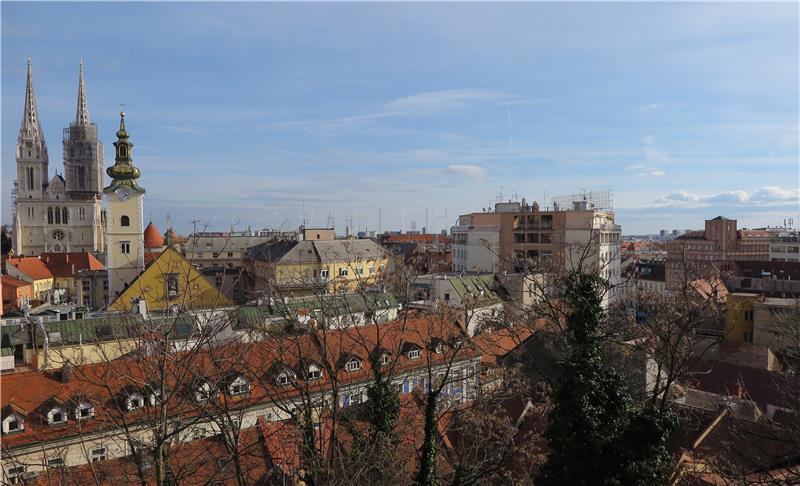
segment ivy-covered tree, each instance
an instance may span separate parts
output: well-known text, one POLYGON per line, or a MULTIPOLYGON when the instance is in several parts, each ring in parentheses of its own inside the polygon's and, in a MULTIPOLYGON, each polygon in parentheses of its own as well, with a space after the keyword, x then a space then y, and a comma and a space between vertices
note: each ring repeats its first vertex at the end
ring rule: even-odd
POLYGON ((9 254, 12 248, 12 241, 8 235, 9 231, 9 227, 7 225, 3 225, 0 234, 0 253, 4 256, 9 254))
POLYGON ((536 483, 544 485, 651 484, 665 483, 670 463, 665 443, 672 422, 668 415, 658 413, 648 405, 641 408, 632 400, 622 373, 604 363, 601 346, 604 311, 601 305, 601 296, 609 284, 597 275, 574 271, 565 278, 565 300, 570 309, 566 318, 566 340, 569 347, 569 355, 563 366, 561 379, 557 382, 546 434, 550 451, 546 462, 539 472, 536 483))

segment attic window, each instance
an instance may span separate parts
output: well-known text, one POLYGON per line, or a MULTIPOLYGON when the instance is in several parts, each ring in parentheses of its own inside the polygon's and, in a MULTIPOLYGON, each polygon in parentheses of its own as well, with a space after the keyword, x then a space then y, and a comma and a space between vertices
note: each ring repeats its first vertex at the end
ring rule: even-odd
POLYGON ((276 382, 280 385, 284 386, 289 384, 289 377, 288 373, 280 373, 277 377, 276 382))
POLYGON ((67 421, 67 415, 63 409, 57 407, 53 409, 48 413, 48 421, 50 425, 54 425, 64 423, 67 421))
POLYGON ((14 433, 23 430, 23 420, 15 414, 6 422, 4 433, 14 433))
POLYGON ((407 354, 409 359, 417 359, 421 357, 421 354, 420 349, 416 348, 412 348, 414 349, 409 350, 407 354))
POLYGON ((132 393, 127 399, 127 409, 130 411, 136 410, 142 408, 144 405, 144 400, 141 394, 137 393, 132 393))
POLYGON ((94 410, 92 406, 87 404, 80 404, 76 410, 76 419, 80 420, 90 418, 94 415, 94 410))
POLYGON ((317 366, 313 364, 312 364, 308 366, 306 378, 308 380, 316 380, 321 378, 321 369, 317 366))
POLYGON ((389 364, 390 360, 389 355, 388 353, 382 353, 379 359, 379 364, 383 366, 389 364))
POLYGON ((441 354, 443 351, 443 347, 442 343, 437 341, 434 346, 434 349, 437 354, 441 354))
POLYGON ((248 379, 240 376, 235 379, 229 386, 229 394, 233 396, 245 394, 250 390, 248 379))
POLYGON ((359 359, 353 358, 346 363, 346 370, 349 371, 356 371, 360 369, 361 367, 361 363, 359 359))

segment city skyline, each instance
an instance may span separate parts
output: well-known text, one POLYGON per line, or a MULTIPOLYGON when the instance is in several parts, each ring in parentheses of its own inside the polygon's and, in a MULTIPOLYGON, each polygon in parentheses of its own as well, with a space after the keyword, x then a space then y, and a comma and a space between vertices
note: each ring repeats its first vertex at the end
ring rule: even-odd
POLYGON ((168 214, 178 231, 190 231, 193 219, 212 230, 294 226, 304 219, 310 225, 325 226, 331 214, 340 233, 351 220, 355 230, 381 229, 410 229, 410 222, 437 232, 454 224, 459 214, 481 211, 502 194, 541 201, 555 195, 602 189, 614 190, 618 221, 626 235, 702 227, 703 220, 721 215, 740 220, 740 226, 775 225, 798 214, 800 163, 798 156, 798 6, 794 4, 504 4, 356 4, 3 4, 2 78, 2 222, 10 225, 11 183, 16 176, 14 150, 24 98, 26 56, 31 54, 39 113, 49 147, 51 174, 63 171, 59 133, 75 116, 79 58, 84 58, 89 109, 105 145, 106 167, 113 163, 113 139, 123 98, 136 161, 146 188, 145 217, 162 227, 168 214))

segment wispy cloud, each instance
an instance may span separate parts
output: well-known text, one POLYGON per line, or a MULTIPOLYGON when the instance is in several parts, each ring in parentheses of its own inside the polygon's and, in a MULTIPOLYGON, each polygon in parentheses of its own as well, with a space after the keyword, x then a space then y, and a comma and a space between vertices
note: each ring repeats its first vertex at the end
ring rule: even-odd
POLYGON ((451 164, 443 168, 425 169, 421 169, 409 171, 408 175, 416 177, 432 177, 457 176, 466 177, 478 181, 484 181, 488 176, 487 171, 481 166, 470 164, 451 164))
POLYGON ((180 133, 193 135, 204 136, 209 135, 205 132, 188 127, 180 126, 165 126, 162 128, 180 133))
POLYGON ((666 175, 665 171, 655 167, 638 164, 637 165, 633 165, 626 168, 627 172, 632 172, 635 176, 640 177, 650 176, 653 177, 662 177, 666 175))

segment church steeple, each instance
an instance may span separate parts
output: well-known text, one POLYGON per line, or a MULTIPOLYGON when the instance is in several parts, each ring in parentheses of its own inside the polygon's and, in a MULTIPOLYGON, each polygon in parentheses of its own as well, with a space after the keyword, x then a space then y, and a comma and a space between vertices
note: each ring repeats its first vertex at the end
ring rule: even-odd
POLYGON ((126 187, 138 193, 143 193, 146 191, 137 184, 137 180, 140 176, 140 171, 137 167, 133 166, 132 159, 132 150, 133 144, 128 140, 129 138, 125 125, 125 115, 124 111, 120 113, 120 125, 119 129, 116 133, 118 139, 114 144, 116 151, 115 164, 106 170, 107 174, 112 178, 111 184, 103 190, 106 193, 114 192, 123 187, 126 187))
POLYGON ((46 146, 44 140, 43 131, 39 119, 35 95, 32 78, 32 65, 30 56, 28 56, 27 63, 27 75, 25 101, 24 111, 18 138, 18 143, 27 147, 34 147, 40 150, 38 154, 47 160, 46 146))
POLYGON ((80 60, 79 77, 79 85, 76 115, 76 124, 84 126, 90 124, 89 115, 85 87, 83 64, 83 59, 80 60))

